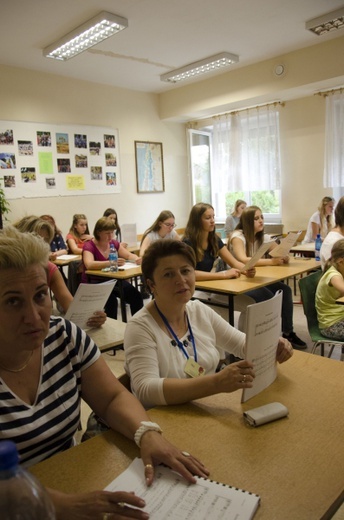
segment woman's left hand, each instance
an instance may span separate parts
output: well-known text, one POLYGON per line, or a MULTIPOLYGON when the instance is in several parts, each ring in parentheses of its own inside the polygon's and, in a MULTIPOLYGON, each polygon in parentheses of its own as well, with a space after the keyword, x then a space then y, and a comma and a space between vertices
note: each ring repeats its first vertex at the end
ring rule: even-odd
POLYGON ((284 258, 283 256, 283 262, 284 264, 288 264, 290 259, 290 257, 289 256, 285 256, 284 258))
POLYGON ((148 486, 152 485, 154 478, 154 466, 163 463, 183 476, 188 482, 192 483, 196 482, 194 475, 206 478, 209 476, 209 472, 202 462, 186 451, 182 451, 165 439, 160 433, 153 431, 148 431, 141 437, 141 455, 145 469, 145 478, 148 486))
POLYGON ((276 354, 276 360, 280 363, 282 363, 288 360, 293 354, 293 349, 291 344, 288 340, 284 338, 280 338, 279 341, 276 354))
POLYGON ((87 322, 87 326, 95 328, 95 327, 99 327, 103 325, 105 323, 107 316, 105 312, 101 311, 97 311, 89 318, 87 322))

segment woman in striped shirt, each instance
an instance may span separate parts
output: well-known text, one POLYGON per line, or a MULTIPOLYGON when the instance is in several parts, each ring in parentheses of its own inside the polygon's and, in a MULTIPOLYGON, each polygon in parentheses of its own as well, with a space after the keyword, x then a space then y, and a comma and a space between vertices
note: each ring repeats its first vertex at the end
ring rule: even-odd
MULTIPOLYGON (((193 474, 205 477, 209 474, 200 461, 192 456, 187 456, 163 438, 159 426, 149 422, 149 417, 137 399, 121 385, 109 369, 96 346, 84 331, 62 318, 50 316, 51 304, 47 279, 47 267, 49 247, 41 238, 29 233, 22 233, 10 225, 0 232, 0 439, 12 439, 17 445, 22 464, 28 467, 74 445, 73 438, 80 420, 80 401, 82 397, 99 417, 103 419, 111 428, 134 440, 140 448, 145 470, 145 476, 148 486, 153 482, 155 464, 162 462, 180 473, 190 482, 195 482, 193 474)), ((144 519, 149 517, 142 509, 144 501, 134 494, 121 492, 115 493, 100 491, 76 496, 49 490, 55 506, 57 519, 100 519, 107 515, 144 519), (128 505, 124 509, 120 502, 124 502, 128 505)))

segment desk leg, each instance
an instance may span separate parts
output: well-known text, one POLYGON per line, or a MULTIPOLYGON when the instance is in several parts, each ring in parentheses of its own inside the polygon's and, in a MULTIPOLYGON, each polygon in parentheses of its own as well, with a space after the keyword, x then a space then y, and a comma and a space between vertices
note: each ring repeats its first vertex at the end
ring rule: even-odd
POLYGON ((234 295, 232 294, 228 294, 228 308, 229 318, 229 322, 233 327, 234 325, 234 295))
POLYGON ((118 280, 117 285, 119 290, 120 296, 121 315, 122 319, 123 322, 127 322, 126 305, 126 303, 124 299, 123 289, 123 285, 122 280, 118 280))

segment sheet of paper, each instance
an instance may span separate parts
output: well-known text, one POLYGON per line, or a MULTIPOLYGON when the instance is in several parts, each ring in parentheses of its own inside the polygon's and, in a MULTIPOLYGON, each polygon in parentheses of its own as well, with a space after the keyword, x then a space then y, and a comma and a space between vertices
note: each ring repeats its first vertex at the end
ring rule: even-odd
POLYGON ((79 259, 82 257, 79 255, 65 254, 67 255, 61 255, 57 257, 57 259, 62 260, 68 260, 79 259))
POLYGON ((94 312, 103 310, 106 303, 116 283, 116 280, 109 280, 109 281, 97 284, 85 284, 81 283, 78 287, 77 291, 65 315, 65 318, 74 323, 82 329, 87 330, 87 322, 88 320, 94 312))
POLYGON ((264 255, 274 243, 274 241, 270 241, 262 244, 260 248, 257 251, 244 266, 242 269, 242 271, 248 270, 254 267, 256 264, 264 255))
POLYGON ((109 491, 132 491, 145 500, 146 504, 144 511, 148 512, 151 520, 186 520, 223 520, 224 518, 240 520, 249 520, 253 517, 260 500, 259 496, 205 479, 198 478, 196 484, 189 484, 179 475, 164 466, 155 467, 155 479, 153 485, 148 488, 144 480, 144 467, 141 459, 136 458, 127 469, 105 489, 109 491))
POLYGON ((297 239, 301 232, 301 231, 297 233, 288 233, 288 235, 282 239, 279 245, 278 245, 268 254, 272 257, 281 257, 288 256, 290 250, 294 245, 297 239))
POLYGON ((253 387, 243 389, 241 402, 245 402, 269 386, 275 380, 277 373, 276 353, 281 330, 282 291, 278 291, 274 297, 268 300, 248 306, 247 308, 246 329, 246 339, 245 358, 253 363, 256 377, 253 382, 253 387))
POLYGON ((129 247, 133 247, 137 246, 137 228, 136 224, 122 224, 121 227, 121 236, 122 242, 127 243, 129 247))
POLYGON ((120 271, 124 270, 133 269, 131 268, 136 268, 139 266, 136 263, 132 262, 127 262, 123 265, 119 266, 118 270, 120 271))

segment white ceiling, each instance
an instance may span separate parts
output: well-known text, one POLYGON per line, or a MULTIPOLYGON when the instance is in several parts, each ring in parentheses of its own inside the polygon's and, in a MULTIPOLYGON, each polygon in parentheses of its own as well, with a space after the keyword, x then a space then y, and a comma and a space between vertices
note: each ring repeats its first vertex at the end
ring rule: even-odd
POLYGON ((305 21, 344 6, 343 0, 6 0, 1 0, 0 51, 0 64, 24 68, 146 92, 162 92, 177 86, 160 82, 160 75, 170 70, 221 52, 226 51, 239 55, 241 61, 231 68, 237 68, 344 35, 344 28, 319 38, 305 29, 305 21), (41 50, 102 10, 108 11, 127 18, 129 22, 128 28, 102 43, 66 62, 44 58, 41 50))

